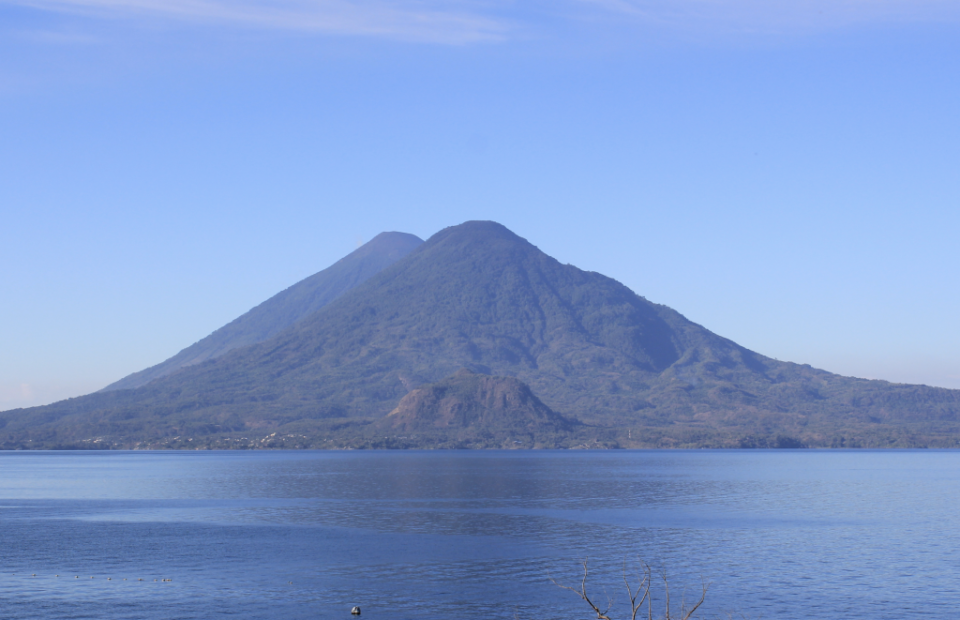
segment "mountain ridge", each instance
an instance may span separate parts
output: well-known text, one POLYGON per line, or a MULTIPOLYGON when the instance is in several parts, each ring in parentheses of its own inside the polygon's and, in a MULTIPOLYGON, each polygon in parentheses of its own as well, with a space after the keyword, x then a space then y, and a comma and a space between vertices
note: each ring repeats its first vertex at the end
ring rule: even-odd
POLYGON ((416 236, 398 232, 384 232, 327 268, 292 285, 170 358, 159 364, 131 374, 105 387, 101 391, 136 388, 153 380, 173 373, 182 368, 218 357, 233 349, 264 341, 324 306, 406 255, 424 242, 416 236))

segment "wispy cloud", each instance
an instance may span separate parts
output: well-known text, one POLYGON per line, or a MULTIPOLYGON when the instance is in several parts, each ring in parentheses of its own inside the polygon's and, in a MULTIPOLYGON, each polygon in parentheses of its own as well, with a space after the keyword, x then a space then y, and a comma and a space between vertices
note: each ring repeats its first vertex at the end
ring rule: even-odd
POLYGON ((574 23, 585 18, 592 21, 613 20, 620 25, 631 23, 676 31, 747 34, 799 34, 879 22, 960 21, 960 3, 956 0, 529 0, 523 4, 513 0, 0 0, 0 4, 23 6, 46 11, 111 18, 170 19, 193 23, 228 24, 261 29, 355 35, 450 44, 462 44, 503 40, 541 30, 557 18, 574 23))
POLYGON ((84 45, 100 42, 97 37, 81 32, 53 30, 27 30, 17 33, 21 39, 37 43, 56 45, 84 45))
POLYGON ((458 44, 504 39, 510 28, 506 21, 486 14, 483 10, 489 5, 463 1, 387 0, 358 1, 350 0, 28 0, 0 0, 0 3, 13 4, 44 10, 107 17, 138 17, 174 19, 193 22, 226 23, 264 29, 372 36, 441 43, 458 44))

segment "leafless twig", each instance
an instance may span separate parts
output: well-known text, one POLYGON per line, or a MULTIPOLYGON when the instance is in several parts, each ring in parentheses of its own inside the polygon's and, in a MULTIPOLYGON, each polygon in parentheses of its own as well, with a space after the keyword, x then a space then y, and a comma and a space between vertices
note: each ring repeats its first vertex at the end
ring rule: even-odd
POLYGON ((588 574, 588 563, 586 557, 582 562, 583 570, 583 574, 579 590, 575 588, 561 584, 551 577, 551 581, 560 588, 573 592, 586 602, 597 615, 597 620, 611 620, 607 613, 612 605, 611 601, 606 610, 601 611, 599 607, 593 603, 587 594, 586 589, 586 585, 588 574))
MULTIPOLYGON (((625 559, 622 574, 631 607, 631 615, 630 620, 636 620, 645 602, 647 607, 647 620, 654 620, 654 616, 651 592, 653 570, 643 560, 638 560, 639 570, 635 587, 631 585, 627 572, 627 563, 625 559)), ((662 620, 689 620, 704 602, 709 585, 701 577, 702 587, 700 598, 688 610, 685 597, 682 597, 679 611, 676 617, 672 615, 669 582, 665 571, 661 571, 660 576, 663 582, 664 592, 664 608, 662 620)), ((602 610, 589 598, 586 589, 586 585, 589 573, 587 559, 582 560, 583 574, 579 588, 562 585, 551 577, 551 581, 560 588, 573 592, 586 602, 596 615, 597 620, 611 620, 609 612, 613 605, 613 601, 609 599, 607 608, 602 610)))

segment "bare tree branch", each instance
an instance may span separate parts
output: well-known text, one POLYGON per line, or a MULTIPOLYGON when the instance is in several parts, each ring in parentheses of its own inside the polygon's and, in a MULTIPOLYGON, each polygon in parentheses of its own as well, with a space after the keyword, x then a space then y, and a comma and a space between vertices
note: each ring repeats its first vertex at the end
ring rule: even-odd
POLYGON ((648 599, 650 591, 650 581, 651 571, 650 567, 641 560, 637 559, 641 570, 641 575, 638 575, 638 584, 636 590, 631 587, 627 577, 626 568, 626 559, 624 559, 623 568, 623 579, 631 605, 631 620, 636 620, 637 614, 642 607, 644 601, 648 599), (640 597, 639 602, 636 598, 640 597))
MULTIPOLYGON (((681 620, 688 620, 692 615, 703 603, 708 589, 708 585, 701 575, 702 591, 700 599, 696 603, 690 610, 688 613, 681 618, 681 620)), ((684 612, 681 608, 681 614, 684 612)))
POLYGON ((583 599, 592 609, 597 615, 597 620, 611 620, 607 613, 612 605, 612 601, 606 610, 601 611, 590 599, 586 591, 586 585, 588 574, 588 562, 586 557, 582 562, 583 568, 583 575, 580 588, 579 590, 559 583, 551 577, 551 581, 556 585, 561 588, 575 593, 583 599))
MULTIPOLYGON (((651 590, 653 571, 649 565, 638 558, 639 569, 636 586, 632 586, 627 574, 627 563, 624 559, 622 576, 631 606, 630 620, 636 620, 645 602, 647 607, 647 620, 654 620, 651 590)), ((685 596, 681 596, 680 607, 677 618, 672 617, 669 580, 665 571, 660 571, 660 576, 663 582, 664 594, 664 606, 662 620, 690 620, 693 615, 704 603, 708 587, 706 581, 701 577, 701 596, 688 611, 685 596)), ((608 614, 614 602, 608 595, 608 606, 602 610, 588 597, 586 586, 589 574, 588 563, 586 558, 582 561, 583 573, 579 589, 561 584, 551 577, 551 582, 558 587, 575 593, 589 606, 596 615, 597 620, 612 620, 608 614)))
POLYGON ((670 615, 670 598, 669 585, 667 577, 665 570, 661 570, 661 576, 664 583, 665 597, 665 614, 664 616, 665 620, 671 620, 670 615))

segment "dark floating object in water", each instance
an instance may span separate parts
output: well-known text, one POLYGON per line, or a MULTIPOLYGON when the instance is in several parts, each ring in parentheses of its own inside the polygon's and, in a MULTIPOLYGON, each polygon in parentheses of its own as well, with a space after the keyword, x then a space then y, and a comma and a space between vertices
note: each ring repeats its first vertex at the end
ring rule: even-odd
POLYGON ((361 614, 361 610, 359 606, 354 606, 351 610, 351 614, 354 615, 359 615, 361 614))

